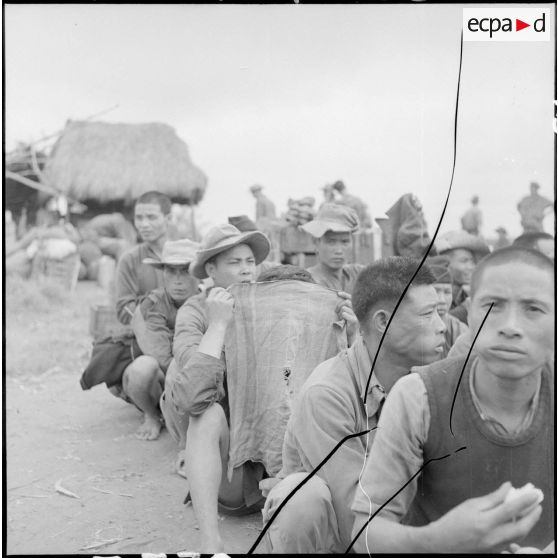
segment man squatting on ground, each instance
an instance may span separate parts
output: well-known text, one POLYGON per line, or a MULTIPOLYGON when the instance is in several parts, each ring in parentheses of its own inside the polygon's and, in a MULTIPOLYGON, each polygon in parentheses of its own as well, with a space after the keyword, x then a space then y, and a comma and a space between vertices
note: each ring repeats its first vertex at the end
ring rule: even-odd
MULTIPOLYGON (((381 348, 366 396, 366 408, 363 402, 368 376, 383 333, 397 302, 420 262, 412 258, 394 257, 375 262, 364 269, 357 279, 353 294, 353 307, 362 333, 353 346, 321 364, 314 370, 303 386, 288 423, 283 449, 283 468, 278 477, 284 479, 265 479, 260 484, 266 491, 275 483, 268 495, 263 513, 265 524, 288 495, 326 456, 345 437, 375 427, 387 393, 398 379, 408 373, 412 366, 437 361, 443 351, 445 326, 437 311, 438 297, 433 286, 435 279, 427 266, 421 268, 392 321, 381 348)), ((309 553, 342 552, 349 546, 353 519, 350 506, 354 497, 366 450, 367 438, 363 436, 350 439, 344 443, 327 463, 286 505, 270 527, 262 543, 264 553, 309 553)), ((368 438, 368 448, 374 437, 374 429, 368 438)))
POLYGON ((512 543, 512 553, 521 545, 553 551, 554 511, 554 372, 548 364, 554 351, 555 331, 554 269, 551 261, 540 253, 529 249, 509 247, 495 252, 485 258, 474 271, 471 283, 470 331, 477 333, 484 318, 489 313, 476 341, 474 353, 466 364, 465 357, 450 358, 419 369, 398 381, 384 405, 377 432, 352 508, 356 514, 353 535, 361 533, 355 545, 356 552, 500 552, 512 543), (544 495, 542 506, 537 491, 531 490, 509 499, 510 486, 519 487, 532 482, 544 495), (386 504, 362 532, 364 524, 383 504, 386 504), (422 471, 402 491, 398 492, 424 465, 422 471), (452 413, 452 401, 457 389, 455 404, 452 413))
POLYGON ((163 288, 153 290, 142 300, 136 308, 132 322, 134 334, 142 354, 131 363, 124 374, 123 385, 125 391, 135 404, 145 412, 144 439, 152 440, 158 436, 161 426, 161 419, 159 407, 159 401, 163 392, 165 375, 172 360, 172 347, 177 310, 188 298, 198 292, 198 281, 189 274, 189 265, 194 259, 198 244, 186 239, 164 242, 161 259, 145 258, 142 263, 163 271, 163 288), (130 378, 145 377, 146 389, 141 389, 143 384, 138 381, 130 382, 130 378))
MULTIPOLYGON (((179 443, 185 442, 185 465, 193 507, 200 529, 202 550, 206 552, 221 551, 223 546, 218 527, 218 510, 225 514, 240 515, 258 511, 264 503, 258 484, 266 474, 262 464, 249 462, 234 470, 230 482, 222 472, 227 470, 229 445, 229 411, 224 354, 225 331, 233 316, 234 298, 225 289, 234 283, 255 281, 256 266, 267 257, 270 247, 267 237, 259 231, 241 232, 228 223, 211 229, 203 239, 195 261, 191 267, 191 274, 200 279, 210 277, 215 285, 209 292, 192 297, 178 310, 173 348, 176 367, 170 366, 165 381, 165 390, 161 405, 166 424, 178 425, 183 430, 178 433, 179 443)), ((346 320, 349 331, 349 320, 357 324, 349 302, 343 296, 337 309, 339 317, 346 320)))
MULTIPOLYGON (((159 260, 167 235, 171 210, 171 200, 165 195, 156 191, 151 191, 141 195, 135 202, 134 213, 134 223, 142 242, 123 254, 118 263, 115 277, 116 309, 118 320, 124 324, 130 324, 136 307, 149 292, 163 286, 163 270, 143 263, 144 258, 159 260)), ((134 338, 132 345, 134 350, 131 358, 134 362, 127 366, 123 373, 121 383, 108 388, 116 396, 133 403, 144 413, 144 419, 136 435, 141 439, 152 440, 157 438, 161 427, 159 410, 154 395, 159 379, 152 366, 136 358, 142 354, 134 338)))
MULTIPOLYGON (((99 383, 105 382, 111 393, 129 403, 133 403, 144 415, 144 420, 135 435, 141 439, 151 440, 157 438, 160 430, 160 415, 154 394, 160 381, 158 372, 150 363, 149 359, 138 359, 142 352, 135 338, 131 333, 117 338, 105 338, 94 345, 91 359, 81 378, 82 389, 87 389, 99 383)), ((149 258, 153 261, 159 261, 166 237, 170 216, 171 203, 168 197, 158 192, 153 191, 142 194, 137 200, 134 209, 134 223, 142 240, 141 244, 135 246, 123 254, 118 263, 115 279, 116 311, 119 321, 124 324, 129 324, 138 305, 150 291, 164 286, 162 269, 144 263, 144 259, 149 258)), ((192 284, 192 294, 198 291, 192 284)))

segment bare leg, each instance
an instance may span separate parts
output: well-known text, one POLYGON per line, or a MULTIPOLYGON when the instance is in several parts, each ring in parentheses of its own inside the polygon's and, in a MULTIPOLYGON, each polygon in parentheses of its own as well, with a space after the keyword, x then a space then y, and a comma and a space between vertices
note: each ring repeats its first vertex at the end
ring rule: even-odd
POLYGON ((233 506, 239 506, 243 503, 242 486, 242 468, 235 472, 231 484, 226 480, 226 468, 228 459, 229 443, 229 431, 223 408, 218 404, 213 404, 202 414, 198 416, 191 416, 186 441, 186 467, 193 507, 201 533, 201 553, 213 553, 224 552, 223 544, 218 527, 218 516, 217 501, 220 493, 224 502, 233 506))
POLYGON ((161 429, 161 416, 157 406, 164 384, 164 375, 160 369, 157 362, 154 358, 143 355, 133 361, 126 369, 124 373, 122 382, 124 391, 144 413, 144 419, 143 423, 136 432, 136 437, 145 440, 153 440, 158 437, 161 429))

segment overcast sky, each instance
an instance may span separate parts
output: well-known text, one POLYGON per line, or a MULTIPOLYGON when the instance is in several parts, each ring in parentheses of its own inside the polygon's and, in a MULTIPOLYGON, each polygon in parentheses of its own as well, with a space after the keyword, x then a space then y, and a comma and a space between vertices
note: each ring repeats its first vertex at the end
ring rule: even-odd
MULTIPOLYGON (((241 212, 253 216, 254 202, 246 188, 260 182, 282 212, 288 197, 315 196, 320 203, 322 185, 343 178, 349 190, 366 200, 374 217, 386 211, 403 193, 414 192, 423 204, 431 233, 434 229, 449 186, 453 149, 453 121, 458 72, 462 5, 235 5, 5 5, 6 142, 9 150, 19 141, 30 141, 61 129, 67 119, 82 119, 115 105, 119 107, 100 118, 109 122, 164 122, 173 126, 189 147, 193 161, 207 174, 210 183, 200 211, 216 223, 241 212)), ((473 194, 479 194, 489 235, 502 224, 514 235, 520 232, 516 203, 528 190, 529 180, 539 180, 543 196, 553 197, 553 41, 545 42, 464 43, 455 187, 442 231, 458 227, 458 219, 473 194)))

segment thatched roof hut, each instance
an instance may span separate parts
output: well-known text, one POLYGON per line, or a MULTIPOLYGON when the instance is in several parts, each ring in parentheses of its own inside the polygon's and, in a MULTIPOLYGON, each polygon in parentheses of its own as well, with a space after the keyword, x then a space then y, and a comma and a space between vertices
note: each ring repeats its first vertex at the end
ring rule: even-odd
POLYGON ((44 176, 48 183, 63 193, 88 205, 103 205, 117 203, 128 207, 141 194, 150 190, 158 190, 168 195, 175 203, 196 204, 202 199, 207 183, 207 176, 192 163, 187 146, 169 125, 157 123, 143 124, 117 124, 97 122, 68 121, 64 130, 54 146, 44 170, 44 176))

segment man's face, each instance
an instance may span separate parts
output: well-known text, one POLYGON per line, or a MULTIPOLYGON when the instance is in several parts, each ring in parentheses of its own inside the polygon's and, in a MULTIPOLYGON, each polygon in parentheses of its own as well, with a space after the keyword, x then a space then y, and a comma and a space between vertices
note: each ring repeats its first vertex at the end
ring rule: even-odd
POLYGON ((348 261, 352 246, 352 237, 350 232, 339 232, 327 231, 321 238, 317 240, 316 245, 318 253, 318 261, 333 270, 340 270, 348 261))
POLYGON ((554 262, 555 240, 551 239, 544 238, 537 241, 537 247, 538 251, 542 253, 554 262))
POLYGON ((176 265, 163 265, 163 273, 164 287, 167 292, 173 301, 180 304, 184 302, 188 297, 197 292, 197 280, 188 273, 189 265, 184 265, 180 266, 176 265))
POLYGON ((419 365, 425 365, 439 360, 445 344, 444 334, 446 327, 437 311, 438 301, 438 295, 432 285, 419 285, 408 290, 391 323, 385 338, 385 350, 397 358, 408 367, 419 365))
POLYGON ((255 280, 256 270, 255 258, 251 248, 245 244, 240 244, 218 255, 214 262, 207 264, 207 271, 217 287, 227 288, 234 283, 240 282, 245 283, 253 282, 255 280))
POLYGON ((140 203, 135 206, 134 213, 134 224, 143 242, 155 243, 166 235, 170 216, 165 216, 162 211, 158 203, 140 203))
POLYGON ((437 283, 433 285, 438 296, 438 301, 437 310, 439 315, 444 319, 449 311, 451 307, 452 301, 452 288, 451 283, 437 283))
POLYGON ((459 285, 469 285, 471 280, 472 273, 475 267, 475 260, 472 252, 465 249, 458 248, 450 251, 444 255, 448 255, 450 259, 449 268, 453 283, 459 285))
POLYGON ((469 316, 470 327, 473 332, 477 331, 491 304, 495 303, 475 343, 476 351, 492 373, 499 377, 507 379, 519 379, 528 375, 539 368, 553 353, 554 345, 554 281, 552 272, 521 262, 512 262, 484 269, 477 288, 472 298, 469 316))

